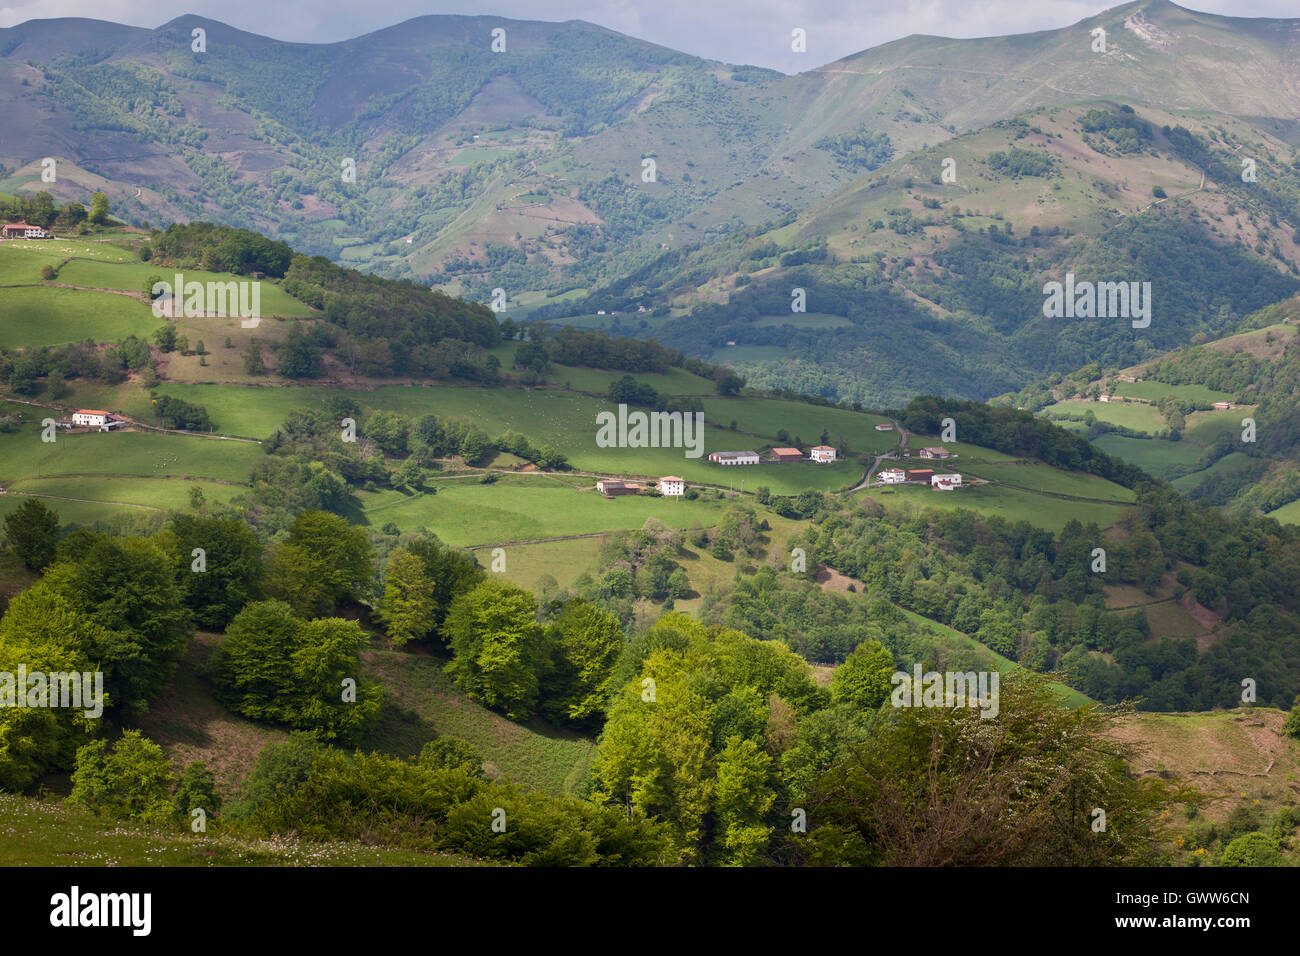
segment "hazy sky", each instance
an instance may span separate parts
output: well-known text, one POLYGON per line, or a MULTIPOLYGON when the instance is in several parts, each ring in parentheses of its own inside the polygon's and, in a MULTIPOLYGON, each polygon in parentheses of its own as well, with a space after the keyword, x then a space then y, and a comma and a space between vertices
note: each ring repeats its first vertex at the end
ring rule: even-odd
MULTIPOLYGON (((497 15, 515 19, 584 20, 688 53, 735 63, 751 63, 794 73, 913 33, 968 37, 1028 32, 1070 25, 1117 3, 1105 0, 768 0, 394 0, 380 4, 342 0, 7 0, 0 0, 0 26, 11 26, 30 19, 81 16, 154 28, 183 13, 199 14, 248 31, 286 40, 324 43, 345 39, 425 14, 497 15), (807 31, 807 54, 792 54, 790 36, 796 26, 807 31)), ((1182 5, 1208 12, 1247 17, 1300 17, 1297 0, 1188 0, 1182 5)))

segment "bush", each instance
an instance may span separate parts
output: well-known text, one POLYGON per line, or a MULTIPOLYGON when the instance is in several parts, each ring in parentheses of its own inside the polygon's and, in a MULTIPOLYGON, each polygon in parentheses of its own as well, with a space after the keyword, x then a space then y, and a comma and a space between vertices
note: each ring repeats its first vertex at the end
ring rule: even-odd
POLYGON ((1300 699, 1292 708, 1283 723, 1282 732, 1287 737, 1300 740, 1300 699))
POLYGON ((366 731, 381 707, 382 687, 361 679, 360 650, 368 644, 368 637, 356 622, 333 617, 305 621, 294 616, 291 607, 280 600, 249 603, 234 619, 210 662, 219 700, 251 719, 271 721, 318 732, 325 739, 355 740, 366 731))
POLYGON ((1239 867, 1272 867, 1285 865, 1285 859, 1273 841, 1263 833, 1253 832, 1237 838, 1226 846, 1221 856, 1220 865, 1239 867))
POLYGON ((189 821, 193 809, 201 809, 209 816, 215 816, 219 813, 222 802, 216 788, 214 774, 201 762, 195 762, 186 766, 180 777, 173 799, 173 805, 177 814, 189 821))
POLYGON ((159 746, 141 735, 139 731, 128 730, 112 745, 101 738, 78 749, 72 781, 73 788, 68 801, 103 815, 129 818, 149 822, 162 822, 173 817, 174 809, 169 793, 175 780, 168 759, 159 746))

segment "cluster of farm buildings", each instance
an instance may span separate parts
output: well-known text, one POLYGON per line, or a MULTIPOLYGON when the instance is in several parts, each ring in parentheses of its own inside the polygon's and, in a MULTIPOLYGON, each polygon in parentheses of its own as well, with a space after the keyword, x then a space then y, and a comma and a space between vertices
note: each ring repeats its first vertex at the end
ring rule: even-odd
MULTIPOLYGON (((950 491, 962 486, 962 476, 957 473, 938 473, 930 468, 906 469, 894 467, 880 470, 877 475, 878 482, 883 485, 889 485, 910 483, 917 484, 925 484, 939 491, 950 491)), ((946 459, 953 456, 947 449, 940 446, 932 446, 920 449, 917 456, 923 459, 946 459)))
MULTIPOLYGON (((765 461, 756 451, 727 451, 711 453, 708 457, 709 461, 722 466, 754 465, 766 463, 784 463, 807 460, 819 463, 833 463, 836 459, 836 450, 830 446, 821 445, 811 448, 807 459, 798 448, 773 448, 765 461)), ((598 481, 596 485, 597 490, 607 498, 625 495, 639 494, 653 486, 664 497, 680 497, 685 495, 685 480, 677 476, 665 476, 653 484, 611 479, 598 481)))
MULTIPOLYGON (((820 445, 812 448, 806 460, 801 450, 794 448, 773 448, 767 460, 770 463, 784 463, 805 460, 821 463, 833 463, 836 459, 836 451, 832 446, 820 445)), ((758 465, 764 463, 759 453, 754 451, 724 451, 709 454, 708 460, 716 464, 725 466, 746 465, 758 465)))

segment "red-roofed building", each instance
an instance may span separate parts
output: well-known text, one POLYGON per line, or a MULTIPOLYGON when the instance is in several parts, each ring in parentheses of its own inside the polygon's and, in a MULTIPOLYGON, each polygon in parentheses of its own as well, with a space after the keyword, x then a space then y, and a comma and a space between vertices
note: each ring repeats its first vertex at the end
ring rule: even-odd
POLYGON ((17 223, 5 224, 3 228, 3 235, 5 239, 40 239, 53 238, 52 234, 40 227, 21 222, 17 223))

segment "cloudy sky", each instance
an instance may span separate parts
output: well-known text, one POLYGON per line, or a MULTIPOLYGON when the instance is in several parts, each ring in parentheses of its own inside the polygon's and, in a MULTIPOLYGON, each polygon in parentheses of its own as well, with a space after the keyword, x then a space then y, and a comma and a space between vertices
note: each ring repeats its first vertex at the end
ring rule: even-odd
MULTIPOLYGON (((329 42, 352 37, 422 15, 446 13, 560 21, 578 18, 695 55, 736 63, 749 63, 795 72, 914 33, 969 37, 1028 32, 1067 26, 1116 4, 1113 0, 869 0, 535 0, 389 0, 382 4, 342 0, 141 0, 0 0, 0 26, 12 26, 30 19, 80 16, 154 28, 183 13, 199 14, 251 32, 291 41, 329 42), (806 30, 807 55, 790 52, 792 29, 806 30)), ((1208 12, 1245 17, 1300 17, 1297 0, 1184 0, 1183 5, 1208 12)))

